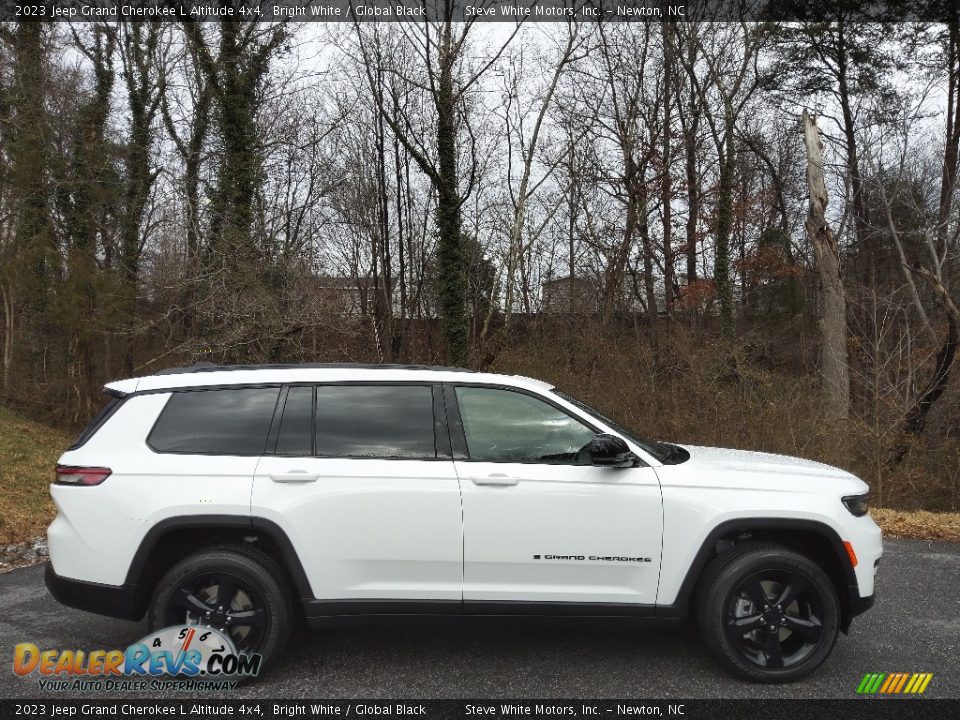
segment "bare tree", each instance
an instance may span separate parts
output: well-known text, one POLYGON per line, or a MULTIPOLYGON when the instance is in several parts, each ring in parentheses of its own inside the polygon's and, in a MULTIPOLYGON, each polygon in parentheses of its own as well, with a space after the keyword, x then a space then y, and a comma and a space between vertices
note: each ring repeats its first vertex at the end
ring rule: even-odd
POLYGON ((209 249, 218 264, 236 268, 244 262, 256 262, 257 250, 251 236, 255 195, 262 180, 260 143, 257 130, 257 112, 262 102, 262 86, 272 60, 288 37, 287 27, 282 23, 263 25, 257 21, 224 22, 218 25, 217 52, 213 51, 201 25, 190 21, 182 24, 215 100, 215 116, 222 149, 219 159, 216 187, 211 200, 209 249))
MULTIPOLYGON (((868 153, 867 158, 876 177, 876 191, 882 205, 883 217, 913 307, 923 330, 935 349, 929 376, 916 393, 909 397, 902 423, 903 440, 894 447, 890 457, 891 466, 903 461, 913 442, 925 429, 932 410, 947 390, 960 341, 960 310, 951 290, 951 269, 957 249, 960 226, 951 211, 956 190, 958 127, 953 109, 960 87, 955 80, 948 80, 948 103, 941 153, 938 157, 911 143, 924 94, 914 107, 907 107, 891 133, 897 154, 893 163, 885 166, 876 153, 868 153), (942 335, 938 334, 933 320, 942 311, 946 326, 942 335), (935 197, 912 191, 913 186, 939 189, 935 197), (900 208, 905 204, 915 227, 907 226, 900 208)), ((960 72, 960 58, 955 45, 958 36, 956 27, 948 27, 943 42, 946 75, 951 76, 960 72)))
MULTIPOLYGON (((472 191, 476 175, 476 158, 471 161, 466 186, 462 188, 462 179, 458 163, 460 130, 465 128, 474 146, 465 108, 466 95, 500 56, 518 29, 518 25, 505 43, 490 57, 474 68, 466 66, 472 20, 454 25, 454 5, 448 1, 441 10, 443 18, 435 22, 426 21, 422 24, 402 23, 403 51, 412 53, 419 63, 419 78, 403 78, 405 85, 413 85, 426 93, 433 110, 432 134, 433 150, 429 149, 413 130, 416 124, 398 103, 386 103, 382 94, 375 93, 379 110, 391 130, 430 181, 436 194, 437 260, 438 297, 446 335, 447 353, 451 362, 466 366, 469 354, 468 321, 466 311, 466 259, 462 223, 462 206, 472 191)), ((380 35, 375 29, 371 38, 356 21, 355 27, 370 86, 377 87, 373 68, 382 67, 385 59, 380 35)))
MULTIPOLYGON (((536 113, 529 134, 524 134, 523 117, 514 125, 510 116, 512 105, 520 103, 520 84, 525 81, 526 70, 517 68, 513 72, 507 100, 506 116, 508 135, 515 129, 521 144, 520 153, 520 175, 516 190, 511 183, 509 188, 513 214, 509 235, 505 267, 504 331, 508 328, 514 301, 517 267, 521 257, 538 238, 546 223, 541 223, 535 232, 525 233, 528 205, 532 197, 550 177, 563 158, 562 152, 551 160, 538 179, 534 180, 532 176, 545 120, 561 78, 568 65, 576 60, 583 43, 579 26, 575 23, 569 23, 565 40, 545 88, 536 100, 536 113)), ((508 178, 512 178, 513 147, 509 150, 508 178)))
MULTIPOLYGON (((145 212, 150 194, 159 171, 154 167, 155 121, 164 94, 163 77, 159 70, 163 64, 160 26, 155 24, 123 23, 122 28, 121 57, 127 95, 127 108, 130 114, 130 136, 126 145, 124 156, 126 168, 125 178, 124 207, 121 224, 119 250, 122 283, 121 292, 127 323, 136 324, 137 308, 136 298, 139 284, 142 251, 149 238, 149 229, 145 224, 145 212)), ((127 374, 132 374, 134 363, 133 337, 128 336, 122 359, 123 371, 127 374)))
POLYGON ((736 163, 735 129, 738 121, 753 96, 767 81, 767 74, 759 69, 760 53, 769 41, 770 28, 765 25, 743 23, 708 24, 687 28, 688 41, 698 45, 701 65, 686 58, 684 62, 687 75, 704 108, 717 109, 705 113, 718 155, 719 167, 714 254, 714 281, 720 305, 721 322, 725 333, 730 334, 733 328, 733 294, 730 273, 730 236, 733 218, 734 182, 736 163), (701 67, 705 67, 707 83, 700 78, 701 67))
POLYGON ((802 117, 807 156, 807 178, 809 189, 809 209, 805 227, 814 250, 822 293, 821 326, 822 343, 821 354, 821 367, 827 393, 827 413, 830 420, 846 420, 849 414, 850 386, 847 353, 846 301, 840 273, 840 261, 837 243, 825 215, 828 199, 823 169, 822 145, 815 117, 805 110, 802 117))

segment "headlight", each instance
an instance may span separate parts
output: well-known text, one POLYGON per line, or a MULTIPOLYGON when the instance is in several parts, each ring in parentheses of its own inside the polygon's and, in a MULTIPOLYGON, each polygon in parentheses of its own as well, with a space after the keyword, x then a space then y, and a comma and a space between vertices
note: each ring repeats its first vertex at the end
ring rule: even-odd
POLYGON ((869 509, 869 493, 859 495, 855 495, 842 497, 842 502, 852 515, 859 517, 866 515, 869 509))

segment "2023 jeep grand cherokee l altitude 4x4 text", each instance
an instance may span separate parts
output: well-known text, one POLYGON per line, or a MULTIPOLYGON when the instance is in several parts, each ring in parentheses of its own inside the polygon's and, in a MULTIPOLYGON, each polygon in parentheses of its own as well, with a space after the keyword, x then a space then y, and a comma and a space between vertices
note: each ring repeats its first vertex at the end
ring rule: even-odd
POLYGON ((537 380, 440 368, 316 365, 312 366, 198 366, 107 384, 111 400, 61 459, 51 491, 59 513, 48 530, 51 562, 45 580, 54 597, 67 605, 131 620, 148 614, 151 627, 196 623, 226 629, 241 650, 261 653, 268 665, 286 642, 296 611, 314 626, 341 616, 411 614, 616 616, 671 620, 695 616, 707 646, 729 670, 757 681, 796 680, 821 665, 852 618, 873 604, 875 567, 882 552, 880 531, 867 514, 867 485, 849 473, 820 463, 774 455, 645 441, 578 401, 537 380))

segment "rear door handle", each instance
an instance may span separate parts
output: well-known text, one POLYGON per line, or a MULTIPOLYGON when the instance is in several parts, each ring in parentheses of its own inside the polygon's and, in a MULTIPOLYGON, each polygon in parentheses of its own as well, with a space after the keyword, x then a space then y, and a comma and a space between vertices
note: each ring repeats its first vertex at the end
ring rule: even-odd
POLYGON ((280 483, 299 483, 314 482, 319 478, 319 474, 311 474, 304 470, 293 470, 286 473, 270 474, 269 477, 273 482, 280 483))
POLYGON ((520 482, 520 478, 516 477, 512 477, 505 474, 491 474, 491 475, 480 477, 472 477, 471 480, 475 485, 484 486, 512 486, 516 485, 520 482))

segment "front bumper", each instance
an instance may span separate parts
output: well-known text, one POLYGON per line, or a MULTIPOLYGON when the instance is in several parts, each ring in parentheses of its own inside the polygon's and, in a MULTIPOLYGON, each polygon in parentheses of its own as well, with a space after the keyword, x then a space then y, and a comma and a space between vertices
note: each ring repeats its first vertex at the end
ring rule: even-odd
POLYGON ((849 608, 849 615, 851 619, 863 613, 872 608, 875 602, 875 595, 871 595, 867 597, 857 597, 851 596, 849 608))
POLYGON ((875 595, 863 597, 858 596, 858 586, 850 586, 848 589, 849 593, 845 608, 841 615, 840 629, 844 634, 848 634, 852 620, 872 608, 875 602, 875 595))
POLYGON ((145 614, 138 599, 135 585, 114 586, 65 578, 56 574, 51 564, 47 563, 45 568, 44 579, 47 589, 58 602, 69 607, 125 620, 140 620, 145 614))

